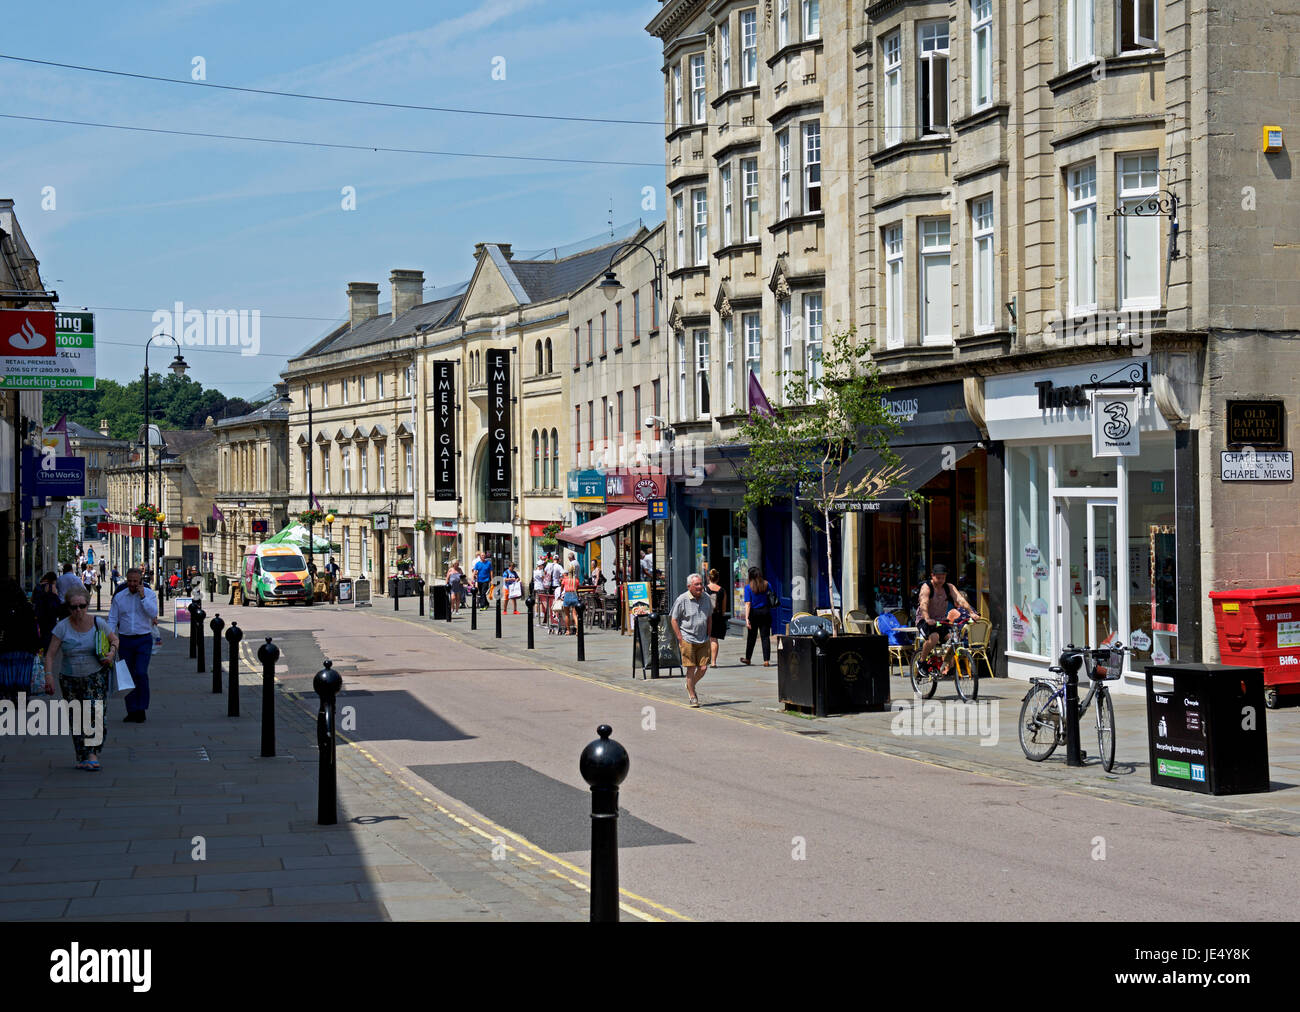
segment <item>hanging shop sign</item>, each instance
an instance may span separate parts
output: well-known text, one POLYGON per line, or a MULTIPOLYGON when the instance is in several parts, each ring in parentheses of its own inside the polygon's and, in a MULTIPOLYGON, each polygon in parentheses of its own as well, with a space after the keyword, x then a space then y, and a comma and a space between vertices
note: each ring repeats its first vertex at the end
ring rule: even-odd
POLYGON ((511 396, 509 351, 504 349, 491 349, 487 353, 489 443, 488 448, 488 481, 487 498, 492 501, 510 501, 512 497, 511 450, 511 396))
POLYGON ((606 503, 645 505, 652 499, 666 497, 666 477, 662 475, 654 475, 619 473, 610 473, 605 476, 605 486, 604 495, 606 503))
POLYGON ((592 502, 603 503, 606 489, 605 476, 603 472, 594 469, 569 471, 567 475, 568 500, 576 502, 592 502))
POLYGON ((1251 449, 1244 451, 1221 451, 1221 481, 1251 481, 1255 482, 1284 481, 1294 481, 1293 451, 1258 451, 1251 449))
POLYGON ((0 310, 0 388, 35 390, 95 389, 95 355, 93 314, 88 312, 67 312, 16 310, 0 310))
POLYGON ((434 404, 433 438, 434 442, 434 501, 454 501, 456 497, 455 394, 454 373, 454 361, 434 361, 433 366, 434 404))
POLYGON ((1226 405, 1226 443, 1231 446, 1245 446, 1279 448, 1285 445, 1285 409, 1282 401, 1253 401, 1227 400, 1226 405))
POLYGON ((1139 395, 1133 392, 1096 390, 1092 394, 1092 451, 1094 458, 1138 456, 1140 450, 1139 427, 1139 395))

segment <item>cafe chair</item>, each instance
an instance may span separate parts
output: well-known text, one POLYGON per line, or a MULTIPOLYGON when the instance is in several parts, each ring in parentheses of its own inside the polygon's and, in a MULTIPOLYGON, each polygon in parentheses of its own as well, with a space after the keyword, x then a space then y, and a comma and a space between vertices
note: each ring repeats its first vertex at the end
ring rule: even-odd
POLYGON ((994 677, 994 671, 988 650, 992 631, 992 624, 987 618, 980 617, 970 620, 966 628, 967 643, 973 657, 983 661, 989 678, 994 677))
POLYGON ((844 625, 848 632, 854 634, 868 634, 874 631, 874 623, 863 609, 853 609, 846 614, 844 625))
MULTIPOLYGON (((909 676, 911 654, 915 651, 915 645, 895 644, 891 642, 888 646, 891 673, 896 663, 899 669, 899 675, 904 678, 909 676)), ((878 635, 887 636, 886 632, 881 629, 878 617, 873 622, 874 631, 878 635)))
POLYGON ((843 633, 843 627, 838 612, 834 609, 818 609, 817 616, 827 618, 831 621, 835 634, 839 635, 843 633))

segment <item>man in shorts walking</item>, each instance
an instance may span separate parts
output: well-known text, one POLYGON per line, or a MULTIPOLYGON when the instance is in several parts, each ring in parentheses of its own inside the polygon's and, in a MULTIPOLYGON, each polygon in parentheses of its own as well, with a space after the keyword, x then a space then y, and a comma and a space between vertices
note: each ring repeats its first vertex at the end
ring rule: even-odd
POLYGON ((676 599, 669 615, 674 634, 679 641, 688 697, 692 707, 700 706, 695 687, 704 676, 710 661, 710 647, 709 636, 712 601, 705 592, 702 577, 698 574, 691 574, 687 581, 687 590, 676 599))

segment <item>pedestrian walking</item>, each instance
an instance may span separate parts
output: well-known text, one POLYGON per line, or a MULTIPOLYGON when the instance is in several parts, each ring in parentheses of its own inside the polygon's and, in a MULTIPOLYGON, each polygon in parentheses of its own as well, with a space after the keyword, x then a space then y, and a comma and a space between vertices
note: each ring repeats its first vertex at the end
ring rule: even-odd
POLYGON ((761 636, 764 666, 770 666, 770 639, 772 620, 774 593, 758 568, 752 567, 748 571, 749 580, 744 591, 744 596, 746 627, 746 651, 740 662, 750 665, 756 637, 761 636))
POLYGON ((85 590, 84 585, 80 577, 73 571, 73 563, 67 562, 63 564, 62 573, 57 582, 56 589, 60 601, 66 601, 67 593, 72 590, 85 590))
POLYGON ((6 577, 0 584, 0 697, 17 705, 17 694, 30 691, 34 664, 40 645, 39 627, 35 611, 17 581, 6 577))
POLYGON ((157 597, 151 589, 143 585, 141 571, 136 568, 128 569, 125 586, 112 599, 108 624, 110 629, 120 640, 119 650, 122 658, 127 664, 136 688, 125 697, 127 714, 124 722, 145 723, 150 698, 149 667, 153 646, 152 629, 157 623, 159 614, 157 597))
POLYGON ((51 571, 42 576, 40 585, 32 596, 31 602, 36 618, 39 634, 39 644, 42 651, 48 650, 51 635, 55 626, 67 613, 55 592, 56 574, 51 571))
POLYGON ((518 602, 522 595, 522 586, 519 574, 513 563, 507 563, 503 570, 502 577, 504 592, 502 603, 503 615, 507 603, 511 603, 513 609, 512 614, 519 615, 518 602))
POLYGON ((459 611, 464 599, 465 581, 465 576, 457 560, 452 560, 446 575, 446 581, 448 586, 451 611, 453 615, 459 611))
POLYGON ((59 684, 64 700, 92 703, 89 716, 94 718, 89 728, 83 721, 80 734, 72 734, 78 769, 96 771, 100 769, 99 757, 106 734, 106 708, 113 665, 121 642, 100 617, 89 615, 89 600, 83 590, 72 590, 66 599, 71 613, 55 626, 46 658, 46 693, 54 693, 54 671, 59 671, 59 684))
POLYGON ((550 595, 549 578, 546 568, 546 557, 542 556, 538 560, 532 577, 534 593, 534 620, 543 619, 550 604, 550 595))
POLYGON ((578 566, 576 560, 570 562, 567 570, 561 581, 560 590, 563 595, 562 600, 562 615, 566 634, 576 636, 577 632, 579 593, 580 579, 578 573, 578 566))
POLYGON ((700 703, 696 691, 696 686, 706 673, 710 660, 710 648, 709 637, 712 600, 704 591, 704 581, 698 573, 693 573, 687 579, 687 590, 676 599, 670 612, 670 619, 674 634, 679 642, 683 668, 685 672, 687 694, 691 707, 698 707, 700 703))
POLYGON ((728 619, 726 611, 726 590, 721 583, 721 575, 717 569, 710 569, 708 573, 709 579, 707 589, 712 601, 712 613, 710 619, 709 641, 710 645, 710 661, 712 666, 717 666, 721 640, 726 638, 728 619))
POLYGON ((491 586, 493 573, 492 565, 485 552, 479 551, 478 559, 473 566, 475 589, 478 596, 479 607, 486 609, 488 605, 487 593, 491 586))
POLYGON ((115 564, 111 571, 111 590, 112 594, 116 594, 120 586, 121 578, 117 568, 115 564))

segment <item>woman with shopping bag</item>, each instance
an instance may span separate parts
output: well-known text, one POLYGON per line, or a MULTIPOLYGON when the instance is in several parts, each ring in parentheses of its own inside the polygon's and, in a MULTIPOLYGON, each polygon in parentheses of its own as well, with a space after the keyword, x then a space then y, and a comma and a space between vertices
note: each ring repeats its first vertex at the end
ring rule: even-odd
POLYGON ((63 698, 70 701, 100 703, 97 716, 95 729, 82 726, 82 734, 73 734, 73 743, 77 758, 76 769, 98 771, 100 767, 99 757, 106 734, 106 706, 111 687, 119 640, 107 624, 88 612, 89 596, 82 590, 72 589, 64 597, 70 613, 55 626, 46 657, 46 693, 54 693, 54 678, 57 671, 63 698), (87 737, 96 743, 87 745, 87 737))
POLYGON ((516 567, 511 563, 507 563, 502 574, 505 594, 502 604, 503 614, 507 604, 513 604, 513 614, 519 615, 518 605, 522 590, 521 581, 516 567))

